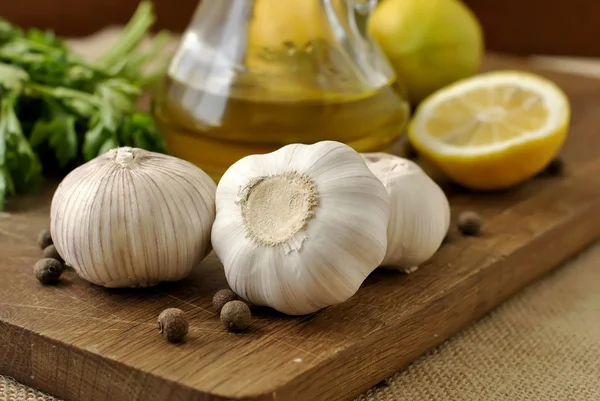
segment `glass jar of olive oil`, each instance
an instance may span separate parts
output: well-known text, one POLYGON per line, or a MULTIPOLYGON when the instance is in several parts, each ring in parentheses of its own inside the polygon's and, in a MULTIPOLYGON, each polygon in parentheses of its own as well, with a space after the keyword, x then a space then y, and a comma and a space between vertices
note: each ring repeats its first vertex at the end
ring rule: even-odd
POLYGON ((396 76, 377 46, 364 34, 364 21, 373 1, 349 0, 221 0, 202 2, 183 36, 165 77, 155 91, 152 110, 171 150, 177 156, 196 164, 217 180, 230 165, 246 155, 270 152, 289 143, 312 143, 324 140, 334 140, 346 143, 360 152, 384 151, 402 134, 409 116, 408 103, 396 86, 396 76))

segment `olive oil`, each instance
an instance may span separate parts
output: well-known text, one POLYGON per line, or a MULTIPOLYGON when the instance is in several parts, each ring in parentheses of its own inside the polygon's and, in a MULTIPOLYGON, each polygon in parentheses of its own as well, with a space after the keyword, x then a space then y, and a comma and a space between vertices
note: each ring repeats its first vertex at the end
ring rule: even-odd
POLYGON ((217 180, 229 166, 247 155, 267 153, 291 143, 313 143, 325 140, 344 142, 360 152, 384 151, 402 134, 409 116, 409 105, 391 65, 379 48, 367 35, 366 21, 376 2, 359 0, 250 0, 245 1, 202 1, 194 14, 170 62, 167 73, 155 91, 153 99, 153 112, 172 153, 197 165, 217 180))
POLYGON ((304 99, 267 96, 262 96, 253 87, 252 96, 244 96, 244 90, 236 90, 236 96, 227 96, 193 88, 168 76, 156 90, 153 101, 153 111, 160 128, 165 135, 167 145, 173 154, 195 164, 217 180, 230 165, 246 155, 271 152, 289 143, 313 143, 324 140, 333 140, 345 143, 360 152, 384 151, 402 134, 409 116, 409 107, 391 82, 378 89, 365 93, 326 93, 313 95, 304 99))

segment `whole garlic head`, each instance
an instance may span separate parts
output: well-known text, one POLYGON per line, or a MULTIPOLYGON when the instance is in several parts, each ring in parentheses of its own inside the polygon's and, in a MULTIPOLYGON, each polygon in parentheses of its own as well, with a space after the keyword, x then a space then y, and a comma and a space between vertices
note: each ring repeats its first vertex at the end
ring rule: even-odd
POLYGON ((56 248, 67 264, 71 265, 83 279, 107 287, 148 287, 163 281, 175 281, 186 277, 210 250, 210 231, 215 215, 215 198, 216 183, 200 169, 181 159, 136 148, 123 147, 111 150, 80 166, 69 173, 59 185, 53 197, 51 207, 51 234, 56 248))
POLYGON ((324 141, 311 145, 291 144, 269 154, 247 156, 231 166, 222 177, 217 187, 216 202, 217 212, 212 231, 212 242, 216 253, 224 265, 226 277, 231 288, 243 298, 257 305, 268 306, 286 314, 299 315, 311 313, 330 305, 345 301, 356 292, 364 280, 382 261, 386 250, 386 232, 389 214, 388 194, 382 184, 369 170, 358 153, 346 145, 331 141, 324 141))
POLYGON ((430 259, 441 245, 450 225, 450 208, 448 200, 442 189, 414 162, 391 154, 383 153, 366 153, 361 155, 371 171, 380 179, 390 196, 390 218, 387 238, 388 242, 386 256, 382 263, 382 267, 390 267, 399 269, 408 273, 417 269, 419 265, 430 259))

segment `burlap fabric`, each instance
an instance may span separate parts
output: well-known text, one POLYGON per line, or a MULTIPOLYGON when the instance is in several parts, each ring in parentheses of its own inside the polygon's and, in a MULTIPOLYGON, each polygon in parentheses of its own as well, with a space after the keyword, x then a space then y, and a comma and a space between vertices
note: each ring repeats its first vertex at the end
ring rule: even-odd
POLYGON ((10 378, 0 376, 0 401, 59 401, 58 399, 34 389, 20 384, 10 378))
MULTIPOLYGON (((482 319, 418 360, 402 371, 358 397, 355 401, 600 401, 600 245, 599 243, 549 276, 523 291, 482 319)), ((60 401, 55 398, 20 384, 9 378, 0 376, 0 401, 60 401)), ((599 65, 575 60, 536 59, 549 67, 600 77, 599 65)), ((108 47, 114 38, 114 31, 107 31, 92 39, 73 44, 84 52, 97 53, 98 49, 108 47)))

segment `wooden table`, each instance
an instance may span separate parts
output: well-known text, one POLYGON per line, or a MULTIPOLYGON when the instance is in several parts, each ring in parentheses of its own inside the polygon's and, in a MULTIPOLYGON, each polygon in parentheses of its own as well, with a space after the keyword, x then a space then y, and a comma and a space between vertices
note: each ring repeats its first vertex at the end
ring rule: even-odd
MULTIPOLYGON (((432 261, 410 276, 379 270, 368 279, 357 295, 347 302, 303 318, 290 318, 267 311, 257 312, 250 332, 236 335, 224 332, 209 302, 214 291, 225 286, 222 270, 214 257, 184 281, 146 290, 107 290, 88 284, 69 271, 60 285, 43 287, 32 278, 31 267, 40 254, 33 241, 38 231, 48 224, 48 201, 53 189, 40 196, 21 198, 10 203, 9 214, 0 218, 0 271, 6 274, 0 284, 0 374, 11 375, 20 381, 69 400, 174 400, 277 399, 346 400, 364 391, 441 342, 558 265, 600 236, 600 134, 600 81, 542 71, 567 91, 573 106, 572 133, 563 153, 568 165, 566 177, 541 178, 500 194, 476 195, 461 191, 450 193, 453 216, 466 209, 478 210, 486 220, 483 237, 463 239, 454 232, 432 261), (156 316, 166 307, 180 307, 190 315, 191 329, 188 341, 180 345, 166 344, 155 331, 156 316)), ((486 68, 523 67, 519 60, 491 57, 486 68)))

